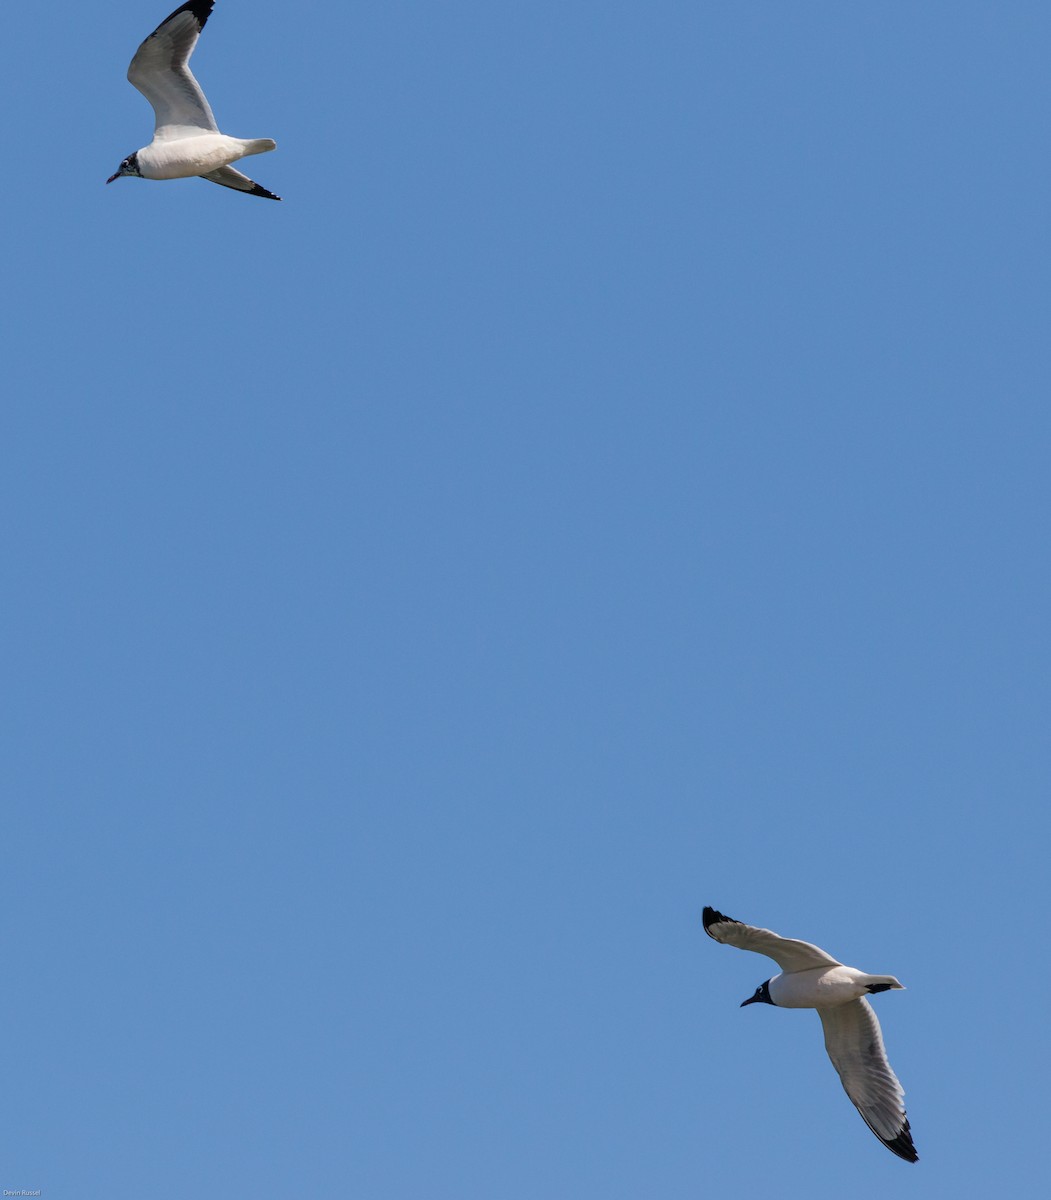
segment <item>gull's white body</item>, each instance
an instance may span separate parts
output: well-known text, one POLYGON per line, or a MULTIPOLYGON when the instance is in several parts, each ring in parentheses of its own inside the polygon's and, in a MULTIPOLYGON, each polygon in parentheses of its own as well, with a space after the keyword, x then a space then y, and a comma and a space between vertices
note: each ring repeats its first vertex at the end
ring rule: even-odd
POLYGON ((869 985, 885 981, 886 977, 873 977, 850 966, 838 965, 834 967, 819 967, 808 970, 780 974, 768 980, 771 998, 775 1006, 790 1008, 820 1008, 858 1000, 867 995, 869 985))
POLYGON ((262 152, 250 148, 254 143, 215 132, 198 134, 173 141, 155 139, 150 145, 137 152, 137 159, 142 177, 157 180, 204 176, 249 154, 262 152))
POLYGON ((809 943, 781 937, 772 931, 743 924, 708 907, 704 909, 704 930, 717 942, 770 956, 783 970, 763 983, 744 1005, 761 1002, 784 1008, 816 1008, 822 1021, 827 1051, 846 1092, 872 1131, 892 1152, 909 1162, 918 1160, 904 1106, 904 1092, 887 1059, 879 1025, 867 994, 904 988, 893 975, 872 975, 840 963, 825 951, 809 943))
POLYGON ((124 175, 160 180, 199 176, 226 187, 277 200, 281 199, 238 172, 230 164, 246 156, 276 149, 273 139, 243 139, 221 134, 207 99, 187 64, 215 0, 190 0, 174 12, 140 45, 128 69, 128 80, 149 100, 156 117, 154 137, 150 144, 126 158, 109 182, 124 175))

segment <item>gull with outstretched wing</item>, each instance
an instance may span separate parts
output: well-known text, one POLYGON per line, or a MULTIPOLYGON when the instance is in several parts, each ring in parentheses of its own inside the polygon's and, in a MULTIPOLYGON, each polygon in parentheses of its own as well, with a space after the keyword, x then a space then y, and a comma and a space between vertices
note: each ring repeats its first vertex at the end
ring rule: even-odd
POLYGON ((156 120, 152 143, 125 158, 107 184, 123 176, 160 180, 198 176, 225 187, 274 200, 281 199, 229 165, 246 156, 274 150, 277 143, 271 139, 239 139, 220 133, 210 105, 187 63, 214 5, 214 0, 190 0, 175 11, 140 45, 129 66, 128 79, 152 105, 156 120))
POLYGON ((879 1024, 866 996, 875 993, 904 988, 894 976, 869 974, 843 964, 823 950, 807 942, 785 938, 769 930, 744 924, 706 906, 703 911, 704 931, 717 942, 765 955, 781 966, 781 973, 763 982, 740 1007, 758 1003, 790 1008, 816 1008, 823 1024, 826 1049, 847 1094, 873 1133, 895 1154, 910 1163, 918 1160, 904 1105, 904 1091, 888 1062, 879 1024))

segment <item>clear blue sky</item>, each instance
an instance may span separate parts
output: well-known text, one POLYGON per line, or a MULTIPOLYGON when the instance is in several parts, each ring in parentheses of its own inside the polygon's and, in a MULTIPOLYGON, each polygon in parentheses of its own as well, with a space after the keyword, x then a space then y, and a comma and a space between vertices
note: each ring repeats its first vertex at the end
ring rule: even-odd
POLYGON ((1049 714, 1051 8, 1046 4, 534 1, 529 4, 219 0, 193 62, 225 131, 279 142, 248 173, 286 199, 278 205, 196 181, 102 183, 152 133, 152 113, 123 77, 132 51, 175 2, 58 3, 7 12, 1 423, 4 641, 2 1089, 0 1187, 87 1200, 309 1196, 396 1200, 696 1200, 700 1197, 886 1197, 1035 1195, 1046 1156, 1049 714), (922 1160, 910 1167, 880 1147, 840 1091, 813 1014, 737 1006, 773 968, 703 937, 704 903, 901 978, 908 990, 875 998, 922 1160))

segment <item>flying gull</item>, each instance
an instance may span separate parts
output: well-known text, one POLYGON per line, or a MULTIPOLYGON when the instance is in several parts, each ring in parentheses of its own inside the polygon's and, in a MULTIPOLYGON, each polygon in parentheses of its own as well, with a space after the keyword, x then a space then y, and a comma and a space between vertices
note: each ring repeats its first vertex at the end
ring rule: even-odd
POLYGON ((894 976, 869 974, 843 964, 818 947, 803 941, 784 938, 769 930, 744 924, 705 906, 702 914, 705 933, 720 943, 766 955, 781 967, 781 973, 765 981, 740 1007, 760 1002, 786 1008, 816 1008, 822 1021, 827 1051, 847 1094, 873 1133, 895 1154, 910 1163, 918 1160, 903 1102, 905 1093, 887 1060, 879 1024, 866 995, 904 987, 894 976))
POLYGON ((156 123, 152 143, 125 158, 107 184, 124 175, 159 180, 198 176, 223 186, 274 200, 281 199, 229 165, 246 156, 274 150, 277 143, 270 139, 239 139, 220 133, 209 103, 187 64, 201 31, 213 9, 214 0, 189 0, 165 19, 137 50, 128 69, 128 80, 146 97, 155 111, 156 123))

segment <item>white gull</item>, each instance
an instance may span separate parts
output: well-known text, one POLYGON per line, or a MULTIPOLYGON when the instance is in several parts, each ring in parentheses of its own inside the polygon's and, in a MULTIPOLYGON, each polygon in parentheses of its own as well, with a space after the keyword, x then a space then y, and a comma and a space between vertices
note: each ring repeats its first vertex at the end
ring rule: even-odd
POLYGON ((826 1049, 848 1095, 873 1133, 895 1154, 910 1163, 918 1160, 904 1106, 904 1092, 887 1059, 879 1024, 866 995, 904 987, 893 975, 872 975, 844 965, 823 950, 807 942, 784 938, 769 930, 744 924, 706 906, 703 911, 704 929, 715 941, 771 957, 783 970, 763 983, 740 1007, 760 1002, 780 1007, 817 1009, 824 1031, 826 1049))
POLYGON ((129 66, 128 79, 147 99, 155 111, 156 125, 152 143, 125 158, 107 184, 124 175, 159 180, 198 176, 229 188, 275 200, 281 199, 229 165, 243 157, 274 150, 277 143, 271 139, 239 139, 220 133, 209 103, 187 64, 202 29, 212 11, 215 0, 191 0, 176 10, 140 45, 129 66))

